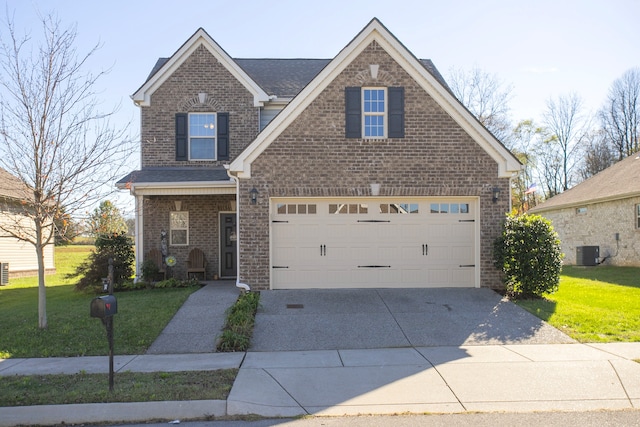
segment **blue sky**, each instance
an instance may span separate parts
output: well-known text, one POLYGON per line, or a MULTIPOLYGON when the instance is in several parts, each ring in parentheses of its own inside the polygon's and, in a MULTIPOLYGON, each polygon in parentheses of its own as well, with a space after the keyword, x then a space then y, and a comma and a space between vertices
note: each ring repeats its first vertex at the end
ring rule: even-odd
MULTIPOLYGON (((612 82, 630 68, 640 66, 639 26, 640 0, 537 0, 533 1, 503 0, 391 1, 329 0, 321 2, 265 0, 256 1, 184 0, 177 2, 137 0, 85 1, 57 0, 6 0, 6 7, 19 27, 39 36, 42 27, 35 10, 46 13, 54 10, 65 25, 77 24, 78 52, 85 52, 98 41, 103 45, 89 64, 96 69, 113 67, 100 84, 105 109, 121 102, 120 121, 133 120, 132 133, 138 134, 139 115, 129 96, 143 83, 157 58, 170 56, 201 26, 234 58, 279 57, 332 58, 375 16, 418 58, 431 58, 446 78, 451 67, 467 69, 478 67, 513 85, 512 120, 540 117, 548 98, 576 91, 591 111, 597 109, 604 100, 612 82)), ((6 20, 4 10, 0 14, 2 21, 6 20)))

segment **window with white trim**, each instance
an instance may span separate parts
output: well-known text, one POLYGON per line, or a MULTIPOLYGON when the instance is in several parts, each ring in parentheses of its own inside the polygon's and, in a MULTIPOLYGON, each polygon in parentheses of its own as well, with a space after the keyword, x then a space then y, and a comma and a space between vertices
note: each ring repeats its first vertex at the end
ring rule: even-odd
POLYGON ((364 87, 362 91, 363 136, 366 138, 386 138, 386 123, 387 119, 386 114, 387 110, 386 99, 386 88, 368 88, 364 87))
POLYGON ((189 215, 188 211, 170 211, 170 245, 177 246, 185 246, 189 244, 189 215))
POLYGON ((189 160, 216 160, 216 113, 189 113, 189 125, 188 129, 189 135, 189 160))

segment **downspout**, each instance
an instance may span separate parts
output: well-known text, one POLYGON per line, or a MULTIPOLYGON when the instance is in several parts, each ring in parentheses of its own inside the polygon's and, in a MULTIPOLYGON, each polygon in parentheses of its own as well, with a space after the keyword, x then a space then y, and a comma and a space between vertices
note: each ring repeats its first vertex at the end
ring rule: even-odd
POLYGON ((249 285, 244 283, 240 283, 240 199, 239 195, 240 191, 240 187, 239 178, 235 175, 229 170, 229 165, 225 164, 224 166, 227 171, 228 176, 235 181, 236 185, 236 251, 237 251, 236 258, 237 272, 236 287, 240 288, 244 292, 248 292, 251 290, 249 285))

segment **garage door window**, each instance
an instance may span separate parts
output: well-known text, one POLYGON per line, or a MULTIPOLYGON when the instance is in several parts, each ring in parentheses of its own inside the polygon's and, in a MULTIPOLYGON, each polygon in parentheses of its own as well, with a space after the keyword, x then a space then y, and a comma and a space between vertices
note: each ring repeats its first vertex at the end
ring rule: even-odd
POLYGON ((315 204, 290 204, 280 203, 276 205, 276 212, 279 214, 316 214, 317 208, 315 204))
POLYGON ((469 214, 469 203, 430 203, 430 213, 441 214, 469 214))
POLYGON ((329 214, 368 214, 368 204, 348 204, 329 204, 329 214))
POLYGON ((382 214, 415 214, 419 213, 419 203, 384 203, 380 204, 379 211, 382 214))

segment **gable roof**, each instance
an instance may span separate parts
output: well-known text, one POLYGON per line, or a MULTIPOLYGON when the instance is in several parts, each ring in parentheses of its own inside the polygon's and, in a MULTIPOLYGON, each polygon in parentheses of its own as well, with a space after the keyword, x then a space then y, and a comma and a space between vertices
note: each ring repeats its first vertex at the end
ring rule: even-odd
POLYGON ((20 179, 4 169, 0 168, 0 197, 10 199, 32 201, 33 199, 33 193, 25 183, 20 179))
POLYGON ((253 94, 254 100, 254 106, 259 106, 269 100, 269 96, 216 42, 208 35, 204 29, 200 28, 168 59, 162 58, 157 62, 151 74, 144 84, 131 96, 133 100, 137 105, 144 106, 148 106, 150 102, 150 97, 198 47, 203 46, 242 84, 246 87, 249 92, 253 94))
POLYGON ((537 213, 571 207, 576 207, 584 205, 640 196, 640 155, 636 153, 624 159, 566 191, 551 198, 532 209, 528 212, 537 213))
POLYGON ((521 164, 511 152, 478 122, 476 118, 458 101, 445 84, 433 74, 392 34, 382 24, 378 19, 374 18, 347 46, 316 75, 313 79, 263 130, 256 138, 229 166, 230 172, 240 178, 251 178, 251 164, 299 115, 362 51, 375 41, 397 62, 409 73, 412 77, 497 163, 500 177, 511 177, 513 173, 521 169, 521 164))
MULTIPOLYGON (((255 59, 247 58, 232 58, 250 77, 256 83, 270 96, 287 99, 294 98, 331 60, 329 59, 317 59, 303 58, 293 59, 259 58, 255 59)), ((430 59, 420 59, 420 61, 443 85, 448 87, 444 79, 430 59)), ((154 66, 147 79, 151 79, 171 58, 159 58, 154 66)))

